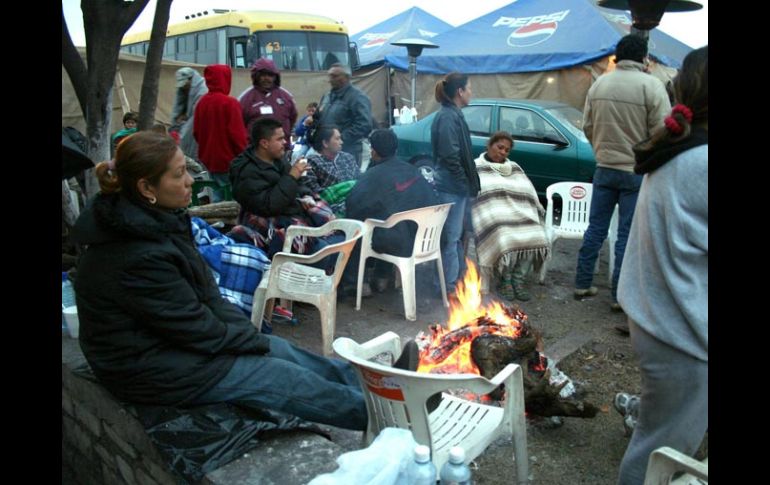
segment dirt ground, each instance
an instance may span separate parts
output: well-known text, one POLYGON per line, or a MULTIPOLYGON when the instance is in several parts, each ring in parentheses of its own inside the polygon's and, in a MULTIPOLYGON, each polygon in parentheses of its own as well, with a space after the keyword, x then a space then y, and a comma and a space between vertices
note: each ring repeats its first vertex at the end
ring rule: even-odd
MULTIPOLYGON (((612 407, 613 396, 620 391, 638 393, 640 389, 640 376, 628 337, 619 334, 613 327, 625 322, 625 314, 611 313, 607 268, 608 255, 606 245, 600 256, 600 269, 593 282, 599 289, 598 296, 580 301, 574 299, 572 294, 576 259, 580 241, 559 239, 544 285, 537 284, 535 275, 530 275, 530 287, 533 300, 519 304, 529 317, 529 322, 543 333, 546 355, 558 362, 557 367, 587 390, 586 400, 602 409, 593 419, 565 418, 560 426, 547 419, 528 419, 528 448, 530 464, 530 483, 607 485, 615 483, 618 467, 628 443, 620 416, 612 407)), ((392 289, 363 300, 361 311, 355 311, 355 298, 339 298, 335 337, 346 336, 361 343, 390 330, 399 334, 403 341, 414 336, 430 324, 445 321, 447 313, 438 300, 423 299, 418 287, 418 317, 416 322, 405 321, 400 290, 392 289)), ((511 443, 501 440, 492 445, 473 463, 473 481, 479 484, 514 483, 515 471, 511 443)), ((274 324, 274 333, 320 352, 320 326, 317 312, 313 307, 301 305, 294 308, 300 324, 296 326, 274 324)), ((334 429, 332 433, 335 441, 350 450, 361 447, 360 434, 334 429)))

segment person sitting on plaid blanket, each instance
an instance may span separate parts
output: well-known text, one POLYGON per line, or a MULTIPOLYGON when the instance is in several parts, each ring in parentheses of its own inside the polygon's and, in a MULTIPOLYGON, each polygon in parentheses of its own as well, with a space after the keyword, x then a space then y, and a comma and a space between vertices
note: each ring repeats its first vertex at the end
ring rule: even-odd
POLYGON ((509 133, 501 131, 491 136, 487 145, 487 152, 481 154, 475 161, 481 188, 471 210, 477 253, 482 275, 482 291, 486 290, 489 279, 496 269, 502 276, 501 285, 501 296, 510 300, 517 299, 525 302, 531 298, 524 284, 525 278, 534 264, 538 269, 549 252, 544 226, 545 211, 531 182, 519 165, 506 158, 513 147, 513 139, 509 133))
MULTIPOLYGON (((307 186, 303 176, 308 164, 300 159, 292 166, 284 160, 285 140, 281 122, 271 118, 260 118, 252 125, 251 144, 231 163, 230 178, 234 198, 241 206, 238 223, 227 235, 239 242, 249 242, 264 250, 271 257, 282 250, 286 228, 292 225, 318 227, 335 218, 331 208, 307 186)), ((301 254, 312 254, 330 243, 341 241, 341 236, 334 235, 323 238, 300 236, 293 239, 292 251, 301 254)))

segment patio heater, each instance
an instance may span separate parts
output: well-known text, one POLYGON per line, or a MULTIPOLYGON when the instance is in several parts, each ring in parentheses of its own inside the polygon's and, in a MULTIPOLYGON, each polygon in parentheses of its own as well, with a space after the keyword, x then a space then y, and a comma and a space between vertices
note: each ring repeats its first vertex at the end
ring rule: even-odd
POLYGON ((439 46, 423 39, 415 38, 408 38, 395 42, 391 42, 391 45, 398 46, 402 46, 406 47, 409 58, 409 69, 411 81, 411 108, 415 109, 416 85, 416 78, 417 74, 416 67, 416 59, 421 55, 423 48, 438 48, 439 46))
POLYGON ((694 1, 684 0, 599 0, 596 4, 600 7, 619 10, 630 11, 632 16, 632 24, 631 33, 648 40, 649 36, 649 31, 657 26, 665 12, 682 12, 698 10, 704 6, 694 1))

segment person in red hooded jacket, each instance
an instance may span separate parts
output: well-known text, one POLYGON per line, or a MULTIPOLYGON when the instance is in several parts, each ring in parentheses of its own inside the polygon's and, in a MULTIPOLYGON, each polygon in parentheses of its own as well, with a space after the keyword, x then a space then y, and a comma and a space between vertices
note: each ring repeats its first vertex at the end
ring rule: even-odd
POLYGON ((286 140, 285 149, 291 148, 291 131, 297 120, 298 114, 292 94, 281 86, 281 78, 280 73, 273 61, 265 58, 258 58, 251 69, 251 76, 253 87, 247 89, 238 97, 243 115, 243 122, 249 135, 254 121, 262 117, 271 117, 281 122, 286 140))
MULTIPOLYGON (((209 92, 202 97, 195 108, 193 134, 199 146, 198 155, 201 162, 206 166, 212 177, 221 186, 229 184, 229 170, 231 161, 244 150, 247 144, 247 134, 242 119, 241 106, 235 98, 230 96, 232 72, 230 67, 226 65, 208 65, 204 71, 204 76, 209 92)), ((221 193, 215 192, 212 202, 221 200, 221 193)))

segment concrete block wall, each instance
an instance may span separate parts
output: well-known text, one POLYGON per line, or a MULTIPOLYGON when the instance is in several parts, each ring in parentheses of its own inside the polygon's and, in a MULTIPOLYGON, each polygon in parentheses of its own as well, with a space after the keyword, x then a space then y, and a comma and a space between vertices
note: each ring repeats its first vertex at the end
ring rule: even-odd
MULTIPOLYGON (((84 484, 170 485, 176 485, 176 481, 166 469, 162 459, 138 420, 103 388, 97 384, 73 374, 67 365, 62 364, 62 456, 64 461, 69 464, 78 482, 84 484)), ((203 484, 212 483, 204 478, 203 484)))

